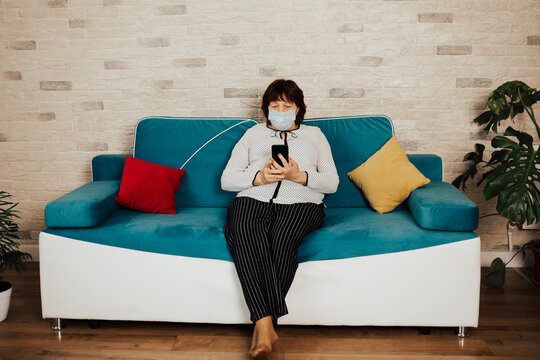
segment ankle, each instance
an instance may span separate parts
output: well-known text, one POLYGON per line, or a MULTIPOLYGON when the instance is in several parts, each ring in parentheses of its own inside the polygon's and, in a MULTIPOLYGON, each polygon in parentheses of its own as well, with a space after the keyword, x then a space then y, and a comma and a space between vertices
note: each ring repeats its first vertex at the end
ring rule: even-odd
POLYGON ((272 324, 271 316, 267 316, 265 317, 260 319, 256 321, 255 326, 260 329, 267 328, 268 328, 273 325, 272 324))
POLYGON ((271 315, 267 315, 267 316, 262 317, 255 321, 255 324, 268 322, 272 322, 272 317, 271 315))

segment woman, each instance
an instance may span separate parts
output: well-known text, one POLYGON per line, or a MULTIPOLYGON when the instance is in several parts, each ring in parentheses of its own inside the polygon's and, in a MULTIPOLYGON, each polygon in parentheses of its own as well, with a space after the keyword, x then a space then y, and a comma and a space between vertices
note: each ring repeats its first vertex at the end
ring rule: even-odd
POLYGON ((302 125, 306 109, 302 91, 293 80, 278 79, 271 83, 266 90, 262 102, 262 110, 268 120, 247 130, 235 146, 221 178, 221 185, 224 190, 238 192, 237 196, 228 209, 224 232, 251 316, 251 320, 255 325, 250 353, 251 357, 264 357, 268 355, 278 338, 275 328, 278 318, 288 313, 285 297, 291 285, 298 265, 297 254, 300 243, 306 235, 322 226, 325 214, 322 201, 324 194, 336 192, 339 180, 329 144, 319 127, 302 125), (289 159, 279 154, 283 167, 271 157, 271 146, 277 144, 289 145, 289 159))

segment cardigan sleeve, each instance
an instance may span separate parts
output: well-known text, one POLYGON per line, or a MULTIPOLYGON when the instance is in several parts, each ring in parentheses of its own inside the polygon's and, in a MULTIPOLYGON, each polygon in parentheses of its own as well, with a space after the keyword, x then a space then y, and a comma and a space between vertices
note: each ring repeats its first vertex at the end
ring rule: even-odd
POLYGON ((317 150, 318 152, 316 168, 311 170, 307 170, 307 186, 315 191, 326 194, 328 194, 336 192, 339 182, 339 178, 332 154, 330 146, 325 136, 320 129, 318 129, 317 140, 317 150))
POLYGON ((241 138, 234 147, 232 151, 231 156, 221 176, 221 186, 223 190, 228 191, 239 192, 254 186, 253 182, 257 173, 260 169, 258 165, 249 163, 250 140, 249 129, 241 138))

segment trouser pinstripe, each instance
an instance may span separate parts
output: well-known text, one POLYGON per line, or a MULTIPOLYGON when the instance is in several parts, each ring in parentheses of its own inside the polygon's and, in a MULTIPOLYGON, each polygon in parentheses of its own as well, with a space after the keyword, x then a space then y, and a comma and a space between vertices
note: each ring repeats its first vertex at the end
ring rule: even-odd
POLYGON ((270 315, 275 327, 279 317, 288 314, 285 297, 291 285, 298 266, 297 250, 305 236, 323 225, 325 215, 323 204, 306 203, 286 204, 276 204, 272 202, 263 202, 247 197, 237 197, 228 208, 224 232, 227 242, 241 285, 246 303, 250 311, 250 318, 253 323, 262 318, 270 315))

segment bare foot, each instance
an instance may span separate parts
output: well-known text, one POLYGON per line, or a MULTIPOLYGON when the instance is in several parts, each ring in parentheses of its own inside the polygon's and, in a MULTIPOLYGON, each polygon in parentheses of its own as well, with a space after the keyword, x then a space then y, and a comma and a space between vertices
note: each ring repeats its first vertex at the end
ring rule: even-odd
POLYGON ((263 318, 256 322, 253 341, 255 344, 250 350, 250 356, 257 358, 266 358, 271 353, 272 349, 272 345, 276 343, 278 339, 277 333, 275 331, 272 324, 271 317, 267 316, 268 317, 263 318))
POLYGON ((262 359, 267 359, 270 354, 272 350, 272 348, 268 345, 263 345, 256 347, 256 348, 251 354, 251 355, 253 358, 262 359))

